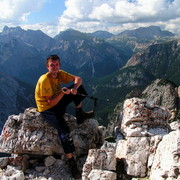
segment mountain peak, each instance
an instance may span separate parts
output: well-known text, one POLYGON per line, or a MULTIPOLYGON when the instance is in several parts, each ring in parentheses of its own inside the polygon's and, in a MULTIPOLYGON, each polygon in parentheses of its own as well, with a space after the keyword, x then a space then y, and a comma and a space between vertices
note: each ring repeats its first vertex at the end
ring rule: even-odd
POLYGON ((4 27, 2 33, 5 34, 14 33, 12 32, 16 33, 19 32, 23 32, 24 31, 20 26, 14 27, 8 27, 7 25, 5 26, 4 27))
POLYGON ((169 37, 174 36, 174 34, 168 31, 163 31, 159 28, 161 27, 154 26, 151 26, 147 27, 141 27, 137 29, 133 30, 128 30, 124 31, 118 35, 124 36, 122 35, 134 37, 142 39, 154 39, 162 37, 169 37))
POLYGON ((75 30, 71 28, 70 28, 66 30, 61 32, 56 36, 53 38, 57 40, 57 39, 66 40, 68 40, 72 39, 70 40, 74 39, 73 40, 77 39, 75 40, 80 39, 84 39, 85 38, 86 40, 87 36, 87 35, 77 30, 75 30))
POLYGON ((2 35, 6 35, 14 38, 19 39, 28 44, 32 46, 37 48, 38 49, 45 49, 53 43, 53 38, 50 37, 44 33, 40 30, 25 30, 23 29, 19 26, 15 27, 11 27, 5 26, 3 29, 2 35))
POLYGON ((105 39, 106 39, 110 38, 114 36, 113 34, 106 31, 98 30, 100 31, 96 31, 92 33, 90 33, 88 34, 94 37, 105 39))

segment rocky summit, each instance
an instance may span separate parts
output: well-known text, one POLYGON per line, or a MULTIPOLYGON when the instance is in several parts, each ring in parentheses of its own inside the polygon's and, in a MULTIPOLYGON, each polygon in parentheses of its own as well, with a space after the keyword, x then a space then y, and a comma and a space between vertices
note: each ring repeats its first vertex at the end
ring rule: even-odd
MULTIPOLYGON (((140 98, 130 98, 125 101, 123 106, 122 119, 115 128, 114 135, 114 141, 109 142, 105 138, 107 129, 103 126, 99 126, 98 122, 94 119, 89 119, 82 124, 78 125, 74 116, 66 114, 65 118, 71 130, 76 150, 74 155, 79 169, 82 173, 82 180, 110 180, 138 180, 142 179, 153 180, 175 180, 180 178, 180 160, 179 156, 180 150, 180 124, 176 121, 170 124, 171 115, 171 111, 167 108, 155 105, 155 104, 140 98)), ((44 122, 42 118, 35 108, 27 108, 25 112, 18 115, 10 115, 5 124, 0 139, 0 152, 11 154, 11 157, 0 157, 0 176, 2 180, 12 180, 16 179, 21 180, 56 180, 63 179, 68 180, 73 179, 69 168, 66 162, 65 156, 60 142, 58 138, 56 129, 44 122)))
MULTIPOLYGON (((1 144, 0 151, 6 153, 23 154, 44 155, 62 155, 64 154, 58 134, 56 130, 51 126, 44 121, 39 112, 37 112, 35 108, 27 108, 25 112, 18 115, 13 115, 9 117, 4 126, 0 140, 1 144)), ((87 154, 88 149, 93 148, 97 148, 98 144, 102 144, 101 133, 98 128, 98 124, 96 120, 87 121, 86 124, 78 126, 74 117, 66 114, 65 119, 67 120, 71 130, 72 130, 72 134, 76 148, 76 154, 78 155, 87 154)))

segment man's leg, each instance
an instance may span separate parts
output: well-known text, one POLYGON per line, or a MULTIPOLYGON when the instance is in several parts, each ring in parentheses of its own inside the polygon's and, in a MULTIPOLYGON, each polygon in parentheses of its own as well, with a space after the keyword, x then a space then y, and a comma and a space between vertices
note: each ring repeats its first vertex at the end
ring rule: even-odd
MULTIPOLYGON (((93 117, 94 116, 94 112, 93 111, 85 112, 83 111, 82 106, 82 102, 85 97, 86 97, 87 93, 82 85, 77 89, 77 94, 75 95, 69 95, 69 96, 74 103, 76 107, 76 113, 77 123, 79 124, 83 123, 86 119, 89 119, 93 117)), ((70 89, 72 87, 71 85, 70 89)))
POLYGON ((71 137, 69 128, 66 123, 63 117, 57 117, 56 113, 52 111, 52 109, 49 110, 41 112, 42 117, 44 118, 46 122, 56 128, 58 132, 64 151, 66 154, 73 153, 75 149, 74 146, 72 137, 71 137))
MULTIPOLYGON (((76 113, 77 123, 79 124, 83 123, 86 119, 92 118, 94 116, 94 112, 93 111, 85 112, 82 110, 82 102, 85 97, 87 94, 87 93, 82 85, 77 89, 77 94, 75 95, 70 94, 66 95, 66 93, 56 106, 52 107, 58 109, 55 111, 59 113, 58 116, 63 116, 66 110, 66 108, 71 102, 75 102, 74 103, 76 107, 76 113), (62 109, 61 110, 61 111, 58 110, 62 109)), ((69 87, 70 88, 74 87, 73 86, 73 85, 69 87)))
POLYGON ((41 112, 42 117, 46 120, 45 121, 57 129, 64 151, 68 160, 68 163, 71 170, 72 174, 74 178, 80 178, 81 176, 80 172, 77 167, 76 162, 73 157, 73 152, 75 151, 75 147, 74 146, 72 137, 71 137, 69 128, 66 123, 63 117, 61 118, 57 117, 56 113, 52 111, 55 109, 50 109, 51 111, 48 110, 48 111, 41 112))

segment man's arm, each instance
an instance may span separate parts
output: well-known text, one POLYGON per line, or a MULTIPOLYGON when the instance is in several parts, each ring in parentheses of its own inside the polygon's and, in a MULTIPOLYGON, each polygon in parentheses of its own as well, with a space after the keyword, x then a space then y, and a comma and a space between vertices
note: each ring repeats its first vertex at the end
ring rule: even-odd
POLYGON ((65 94, 63 90, 61 90, 59 94, 56 96, 45 96, 46 99, 49 105, 54 106, 59 102, 64 95, 65 94))
POLYGON ((81 78, 77 76, 73 76, 72 79, 72 80, 74 83, 74 84, 73 88, 70 89, 63 87, 60 92, 57 96, 46 96, 46 99, 48 103, 52 106, 56 105, 62 98, 64 95, 65 94, 70 94, 70 93, 74 95, 78 94, 77 93, 77 90, 82 83, 82 78, 81 78))
POLYGON ((82 78, 81 78, 77 76, 73 76, 74 85, 72 89, 71 87, 71 94, 75 95, 76 93, 77 95, 77 90, 82 83, 82 78))

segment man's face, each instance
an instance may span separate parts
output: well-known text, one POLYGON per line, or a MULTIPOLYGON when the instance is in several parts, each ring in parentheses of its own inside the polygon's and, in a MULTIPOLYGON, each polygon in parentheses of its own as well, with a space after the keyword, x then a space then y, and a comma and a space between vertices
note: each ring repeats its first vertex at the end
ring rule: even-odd
POLYGON ((60 64, 58 60, 49 60, 47 67, 48 71, 52 74, 57 74, 57 72, 58 72, 60 68, 60 64))

